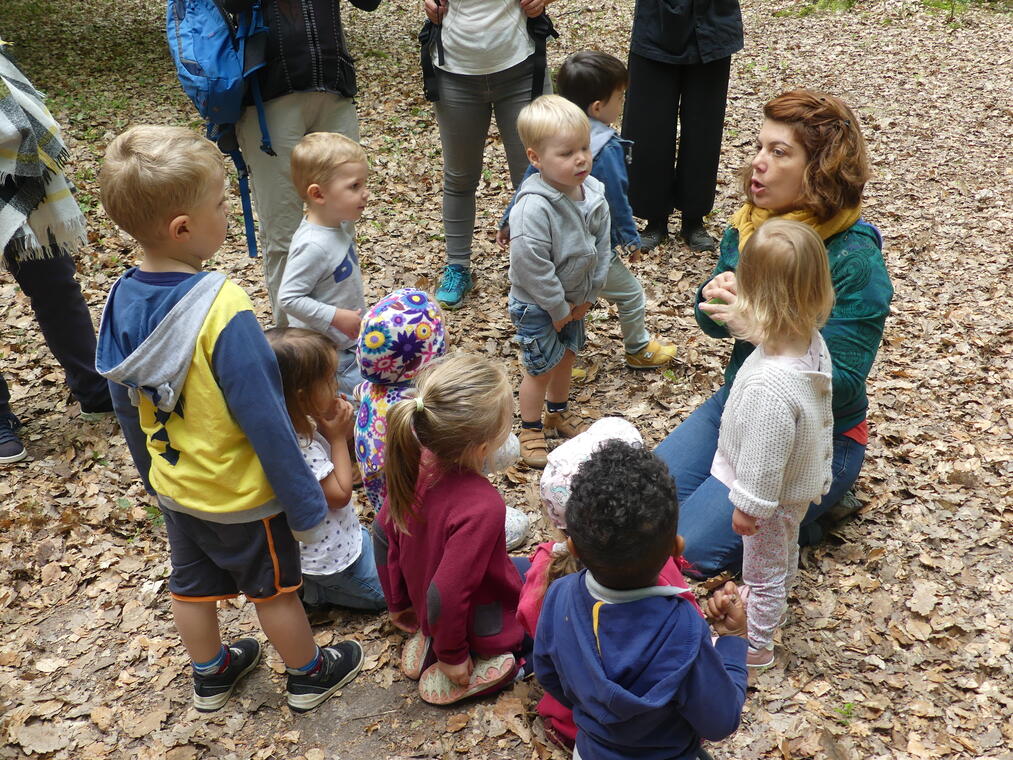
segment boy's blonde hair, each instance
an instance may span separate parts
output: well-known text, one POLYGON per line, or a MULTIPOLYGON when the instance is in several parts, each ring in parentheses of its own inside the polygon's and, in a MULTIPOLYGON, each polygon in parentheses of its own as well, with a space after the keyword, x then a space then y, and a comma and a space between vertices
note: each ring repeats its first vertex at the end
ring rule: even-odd
POLYGON ((159 240, 167 222, 177 216, 188 213, 201 203, 212 190, 222 191, 225 180, 225 168, 222 154, 212 142, 183 127, 151 125, 137 125, 120 134, 107 147, 99 179, 102 204, 110 218, 122 229, 140 242, 159 240))
POLYGON ((760 342, 781 341, 807 337, 825 324, 834 305, 835 297, 825 245, 812 226, 800 222, 776 218, 763 223, 749 239, 743 249, 736 271, 737 294, 736 309, 746 324, 746 335, 736 336, 758 338, 760 342))
POLYGON ((290 163, 292 182, 301 199, 307 201, 307 189, 313 184, 323 185, 332 179, 338 168, 344 163, 361 163, 368 166, 367 156, 363 148, 356 142, 341 134, 328 132, 315 132, 304 136, 292 151, 290 163))
POLYGON ((398 530, 406 532, 408 518, 414 515, 417 504, 417 487, 423 448, 432 453, 440 467, 471 466, 476 449, 486 443, 494 443, 509 430, 513 414, 513 398, 508 377, 501 364, 475 354, 455 353, 426 366, 416 378, 417 397, 400 401, 389 408, 387 419, 387 448, 384 468, 387 484, 390 516, 398 530))
POLYGON ((517 120, 517 130, 525 148, 537 151, 548 138, 559 135, 580 135, 590 137, 590 125, 587 115, 574 103, 558 95, 542 95, 522 109, 517 120))

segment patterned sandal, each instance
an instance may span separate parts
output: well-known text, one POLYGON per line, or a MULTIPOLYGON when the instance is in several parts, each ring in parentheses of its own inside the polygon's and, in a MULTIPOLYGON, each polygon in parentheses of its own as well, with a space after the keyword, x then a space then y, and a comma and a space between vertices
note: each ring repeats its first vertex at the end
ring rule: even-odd
POLYGON ((401 655, 400 668, 403 674, 409 679, 418 680, 422 673, 424 663, 429 651, 431 639, 427 637, 419 630, 404 644, 401 655))
POLYGON ((432 665, 423 673, 419 682, 419 692, 422 699, 429 704, 440 705, 449 705, 471 697, 498 690, 512 681, 517 669, 516 660, 510 652, 488 659, 475 661, 473 670, 468 686, 464 687, 456 685, 443 673, 438 664, 432 665))

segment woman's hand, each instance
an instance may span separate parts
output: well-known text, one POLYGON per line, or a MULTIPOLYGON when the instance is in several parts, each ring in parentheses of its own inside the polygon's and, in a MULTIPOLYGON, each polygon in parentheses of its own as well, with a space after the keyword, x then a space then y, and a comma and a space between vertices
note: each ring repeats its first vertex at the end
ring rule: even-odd
POLYGON ((522 11, 527 17, 532 18, 539 16, 544 12, 545 8, 548 3, 547 0, 520 0, 520 4, 522 11))
POLYGON ((751 536, 757 533, 758 529, 757 522, 757 518, 747 514, 736 508, 733 513, 732 522, 732 526, 735 533, 741 536, 751 536))
POLYGON ((462 687, 468 686, 473 668, 473 662, 470 656, 465 661, 457 665, 450 665, 441 661, 437 662, 439 669, 455 684, 462 687))
POLYGON ((427 18, 434 24, 441 24, 442 20, 446 13, 449 0, 424 0, 424 7, 427 18))
POLYGON ((419 624, 417 614, 412 606, 398 612, 390 612, 390 619, 393 625, 404 632, 411 633, 415 633, 419 628, 419 624))

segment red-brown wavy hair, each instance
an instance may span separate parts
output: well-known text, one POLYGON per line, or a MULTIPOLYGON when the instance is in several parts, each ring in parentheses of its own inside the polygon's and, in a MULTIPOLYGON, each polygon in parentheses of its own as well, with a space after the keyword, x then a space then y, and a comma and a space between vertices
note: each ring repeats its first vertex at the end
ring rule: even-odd
MULTIPOLYGON (((855 114, 841 99, 826 93, 802 89, 781 93, 764 106, 763 113, 767 119, 787 124, 805 150, 808 158, 803 180, 800 208, 810 211, 821 221, 826 221, 842 209, 860 205, 865 185, 871 175, 866 144, 855 114)), ((751 201, 749 189, 752 172, 751 164, 747 163, 740 173, 743 191, 747 199, 751 201)))

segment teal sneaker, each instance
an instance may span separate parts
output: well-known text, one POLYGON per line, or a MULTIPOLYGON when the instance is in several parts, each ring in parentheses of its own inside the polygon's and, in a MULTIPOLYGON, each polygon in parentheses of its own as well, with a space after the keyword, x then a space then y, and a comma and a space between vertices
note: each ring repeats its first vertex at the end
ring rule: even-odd
POLYGON ((470 270, 458 265, 451 264, 445 267, 441 283, 435 294, 438 302, 442 307, 453 310, 461 307, 464 297, 473 288, 473 282, 470 270))

